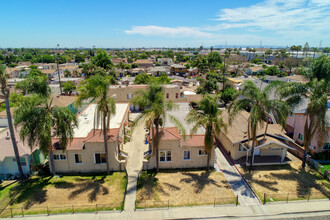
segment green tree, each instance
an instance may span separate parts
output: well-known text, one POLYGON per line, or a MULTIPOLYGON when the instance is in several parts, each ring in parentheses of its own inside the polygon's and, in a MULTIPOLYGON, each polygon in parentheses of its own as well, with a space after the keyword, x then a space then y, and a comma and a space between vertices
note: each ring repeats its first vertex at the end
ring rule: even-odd
POLYGON ((326 56, 327 55, 323 55, 313 60, 311 64, 311 68, 309 69, 305 69, 304 75, 310 80, 312 80, 315 78, 319 79, 317 80, 322 80, 323 78, 326 82, 330 82, 330 57, 326 56))
POLYGON ((134 68, 138 68, 140 66, 138 64, 134 63, 132 63, 131 67, 134 68))
POLYGON ((209 80, 204 80, 197 89, 197 94, 212 94, 214 91, 219 89, 218 84, 217 86, 217 81, 215 79, 211 79, 209 80))
POLYGON ((27 140, 28 143, 31 148, 37 144, 42 152, 46 155, 48 154, 52 175, 56 175, 52 146, 52 132, 54 132, 59 141, 59 148, 64 151, 66 149, 67 145, 73 138, 74 126, 78 126, 76 117, 70 110, 64 107, 60 107, 52 106, 52 99, 50 102, 48 98, 35 94, 25 98, 18 108, 15 111, 15 126, 21 126, 20 135, 23 141, 27 140))
POLYGON ((216 52, 210 52, 207 56, 207 60, 208 66, 210 70, 214 70, 218 69, 220 64, 222 63, 222 59, 219 53, 215 51, 216 52))
POLYGON ((135 75, 134 84, 148 84, 150 82, 151 78, 147 73, 144 73, 140 74, 136 76, 135 75))
POLYGON ((89 78, 81 82, 78 88, 78 97, 76 101, 76 105, 79 106, 83 103, 83 101, 88 99, 93 98, 97 106, 95 116, 94 130, 100 126, 103 133, 107 167, 107 173, 110 173, 109 161, 108 148, 108 143, 109 139, 108 136, 110 129, 110 116, 116 114, 116 107, 115 98, 107 96, 109 87, 112 83, 112 77, 110 76, 94 75, 89 78))
POLYGON ((20 178, 23 178, 24 174, 22 168, 19 156, 19 151, 18 149, 14 131, 13 127, 12 118, 10 110, 9 98, 10 96, 10 87, 9 89, 7 82, 8 76, 5 71, 5 67, 1 64, 0 65, 0 79, 2 96, 5 100, 6 113, 7 115, 8 125, 12 142, 13 147, 16 161, 18 168, 20 178))
POLYGON ((35 93, 41 95, 45 97, 49 97, 51 93, 51 90, 48 84, 48 77, 39 70, 32 69, 28 75, 27 75, 26 79, 22 81, 17 83, 15 87, 16 89, 21 90, 26 94, 30 94, 35 93))
POLYGON ((203 97, 202 101, 198 105, 198 110, 192 109, 188 114, 185 120, 189 123, 195 123, 190 132, 190 134, 195 134, 200 127, 202 127, 205 129, 204 144, 204 148, 207 155, 207 171, 209 171, 209 165, 210 161, 211 151, 214 145, 214 138, 219 135, 222 129, 226 130, 226 125, 223 120, 221 116, 221 112, 218 108, 218 100, 212 97, 208 95, 203 97))
POLYGON ((330 52, 330 47, 324 47, 322 50, 322 52, 326 54, 328 57, 328 55, 330 52))
POLYGON ((100 67, 104 69, 109 69, 113 67, 113 64, 110 57, 107 53, 106 51, 102 50, 98 50, 97 53, 97 55, 92 58, 92 63, 98 67, 100 67))
POLYGON ((278 68, 276 67, 278 66, 271 66, 267 68, 262 72, 266 75, 270 75, 275 76, 280 74, 280 72, 278 68))
POLYGON ((62 82, 63 87, 63 91, 67 94, 71 95, 71 94, 75 89, 76 91, 76 86, 72 81, 68 81, 63 83, 62 82))
POLYGON ((227 88, 226 87, 223 93, 222 92, 221 99, 226 103, 230 103, 228 102, 233 101, 236 96, 235 96, 237 92, 234 88, 230 87, 227 88))
POLYGON ((167 118, 173 122, 176 126, 181 134, 185 137, 185 129, 177 119, 173 116, 166 113, 178 107, 174 103, 165 100, 163 89, 161 85, 157 83, 151 83, 147 90, 139 90, 136 92, 136 96, 132 99, 131 103, 138 105, 143 109, 142 113, 136 118, 132 125, 133 129, 142 122, 145 122, 147 126, 151 126, 152 144, 152 149, 153 154, 156 154, 156 162, 157 172, 159 172, 159 145, 161 137, 163 133, 163 127, 167 118))
POLYGON ((85 62, 85 56, 83 55, 78 54, 76 55, 75 56, 75 62, 77 63, 81 63, 85 62))

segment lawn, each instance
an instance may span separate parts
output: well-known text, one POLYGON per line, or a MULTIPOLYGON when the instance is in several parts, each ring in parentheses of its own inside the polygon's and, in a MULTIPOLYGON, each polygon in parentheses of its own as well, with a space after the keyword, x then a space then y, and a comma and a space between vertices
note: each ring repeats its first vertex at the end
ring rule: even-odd
POLYGON ((108 209, 121 209, 126 185, 126 174, 123 172, 115 172, 109 175, 89 175, 71 176, 39 177, 35 176, 23 183, 17 183, 11 190, 14 192, 19 190, 20 186, 22 189, 16 197, 11 207, 15 215, 16 214, 21 214, 23 207, 24 214, 47 213, 47 206, 49 213, 73 212, 82 211, 90 211, 108 209))
POLYGON ((311 199, 326 198, 326 195, 330 195, 330 182, 326 180, 318 173, 314 170, 307 167, 305 171, 301 169, 301 162, 291 162, 289 165, 259 166, 254 167, 251 172, 248 168, 241 168, 241 171, 251 186, 263 202, 264 197, 264 193, 266 193, 267 201, 275 201, 292 200, 307 199, 310 197, 311 199))
POLYGON ((214 171, 208 172, 204 171, 172 170, 170 171, 162 171, 157 174, 155 171, 143 171, 138 181, 137 202, 137 208, 153 207, 182 206, 207 205, 216 203, 217 204, 224 204, 235 203, 235 197, 228 183, 222 174, 214 171))
POLYGON ((325 169, 330 171, 330 164, 325 164, 327 165, 322 165, 325 169))

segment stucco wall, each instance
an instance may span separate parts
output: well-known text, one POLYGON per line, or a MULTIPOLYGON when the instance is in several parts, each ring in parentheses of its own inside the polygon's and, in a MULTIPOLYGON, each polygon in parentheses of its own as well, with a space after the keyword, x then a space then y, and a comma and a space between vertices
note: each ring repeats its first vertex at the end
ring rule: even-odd
MULTIPOLYGON (((7 157, 1 162, 0 163, 0 174, 4 174, 6 175, 8 174, 13 175, 17 175, 19 174, 17 164, 15 160, 14 162, 15 157, 7 157)), ((30 171, 29 162, 29 158, 28 156, 24 156, 20 158, 24 158, 26 162, 26 166, 22 166, 22 169, 24 174, 28 174, 30 171)))
MULTIPOLYGON (((92 172, 106 172, 107 169, 106 164, 95 164, 95 158, 94 153, 105 153, 104 145, 101 141, 96 143, 85 143, 85 149, 81 150, 68 150, 64 152, 67 156, 66 160, 55 160, 55 166, 56 172, 62 173, 66 173, 85 172, 85 173, 92 172), (82 155, 82 164, 76 164, 74 158, 74 154, 76 154, 79 153, 82 155)), ((124 170, 124 163, 118 161, 117 156, 118 142, 109 142, 108 145, 108 154, 110 170, 115 171, 124 170)), ((64 153, 61 150, 56 150, 52 153, 56 154, 64 153)))
MULTIPOLYGON (((167 150, 171 151, 172 157, 171 162, 159 162, 160 169, 165 169, 188 168, 195 168, 206 167, 207 163, 207 155, 199 155, 199 150, 204 150, 204 146, 193 147, 189 146, 180 146, 180 140, 162 140, 159 147, 160 151, 167 150), (190 150, 190 160, 184 160, 184 150, 190 150)), ((146 169, 152 169, 156 168, 156 154, 152 154, 148 162, 144 167, 146 169)), ((211 151, 211 155, 210 159, 209 164, 212 167, 214 163, 214 146, 211 151)))

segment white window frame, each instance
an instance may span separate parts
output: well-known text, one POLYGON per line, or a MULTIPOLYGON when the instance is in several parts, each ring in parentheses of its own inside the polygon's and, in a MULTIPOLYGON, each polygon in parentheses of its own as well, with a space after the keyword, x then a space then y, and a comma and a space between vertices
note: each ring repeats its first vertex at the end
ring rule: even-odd
POLYGON ((60 161, 67 160, 67 155, 62 153, 58 153, 60 154, 53 154, 53 157, 54 161, 60 161), (61 156, 62 155, 66 156, 65 157, 65 159, 62 159, 61 156), (57 155, 59 159, 55 159, 54 156, 57 155))
POLYGON ((102 163, 103 162, 99 163, 96 163, 96 156, 95 158, 96 154, 105 154, 106 156, 106 153, 104 152, 97 152, 95 153, 94 154, 94 164, 105 164, 108 162, 102 163))
POLYGON ((198 153, 199 156, 206 156, 207 154, 208 153, 204 150, 199 150, 198 153), (201 153, 202 151, 202 155, 201 153))
POLYGON ((183 159, 184 161, 188 161, 191 160, 191 154, 190 150, 184 150, 183 153, 183 159), (189 152, 188 155, 189 155, 189 159, 185 159, 185 152, 189 152))
MULTIPOLYGON (((22 166, 28 166, 27 165, 27 163, 25 157, 20 157, 20 161, 22 166), (24 165, 24 164, 25 164, 26 165, 24 165)), ((14 162, 16 162, 16 158, 14 156, 13 161, 14 162)))
POLYGON ((74 153, 74 160, 75 164, 83 164, 83 158, 82 153, 74 153), (81 155, 81 163, 77 163, 76 160, 75 154, 76 155, 81 155))
POLYGON ((162 151, 160 151, 159 154, 159 162, 172 162, 172 154, 171 150, 164 150, 162 151), (163 161, 160 160, 160 154, 163 152, 165 153, 165 160, 163 161), (167 160, 168 154, 169 151, 171 154, 171 160, 167 160))
POLYGON ((297 139, 300 141, 303 141, 304 137, 304 135, 299 132, 298 133, 297 139), (302 138, 300 140, 299 136, 299 134, 302 138))

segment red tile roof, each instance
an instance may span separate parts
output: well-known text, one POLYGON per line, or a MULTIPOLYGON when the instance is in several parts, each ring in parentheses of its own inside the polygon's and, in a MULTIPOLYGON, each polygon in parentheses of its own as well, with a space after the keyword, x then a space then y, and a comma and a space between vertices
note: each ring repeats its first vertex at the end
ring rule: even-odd
POLYGON ((186 140, 183 140, 182 142, 182 146, 194 146, 198 147, 200 146, 204 146, 204 139, 205 135, 194 135, 190 136, 187 136, 186 140))

